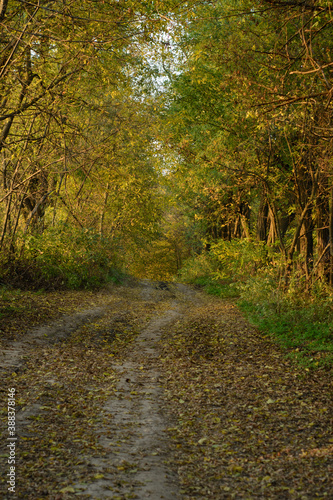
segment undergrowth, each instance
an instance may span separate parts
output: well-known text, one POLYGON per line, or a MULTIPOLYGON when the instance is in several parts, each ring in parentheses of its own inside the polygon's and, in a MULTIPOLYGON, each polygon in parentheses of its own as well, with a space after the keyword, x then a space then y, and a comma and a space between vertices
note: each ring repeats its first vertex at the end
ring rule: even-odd
POLYGON ((280 264, 263 244, 244 240, 227 242, 223 241, 211 245, 211 250, 188 260, 180 273, 181 280, 201 287, 206 293, 223 298, 238 298, 238 305, 250 322, 264 334, 271 336, 285 351, 287 356, 306 369, 326 368, 333 366, 333 297, 332 290, 318 282, 312 287, 311 291, 307 290, 301 276, 296 273, 292 276, 288 288, 280 286, 280 264))
POLYGON ((267 287, 267 277, 258 277, 242 285, 238 305, 250 321, 263 332, 274 337, 277 343, 285 350, 288 357, 293 359, 306 369, 328 367, 333 365, 333 318, 332 297, 328 295, 324 297, 317 297, 313 294, 305 295, 295 291, 286 292, 277 288, 271 282, 271 287, 267 287))
POLYGON ((42 289, 46 290, 67 289, 75 290, 80 289, 93 289, 98 288, 109 282, 119 282, 125 277, 117 243, 94 232, 89 230, 72 228, 65 225, 54 228, 50 228, 42 234, 33 234, 25 238, 24 244, 21 249, 8 259, 0 263, 0 279, 2 283, 16 288, 37 290, 42 289))

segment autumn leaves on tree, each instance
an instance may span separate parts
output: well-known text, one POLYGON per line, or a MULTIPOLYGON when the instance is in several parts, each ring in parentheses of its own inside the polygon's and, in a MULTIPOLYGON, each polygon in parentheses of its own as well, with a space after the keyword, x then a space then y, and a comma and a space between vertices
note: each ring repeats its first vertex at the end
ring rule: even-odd
POLYGON ((0 63, 1 123, 0 147, 2 159, 1 206, 2 221, 0 243, 3 256, 18 256, 24 249, 29 234, 43 234, 51 227, 66 223, 74 227, 96 231, 102 236, 113 238, 117 236, 149 233, 155 217, 154 199, 155 175, 152 167, 151 132, 152 123, 151 104, 148 99, 144 102, 136 96, 135 81, 142 67, 140 45, 146 36, 145 18, 149 26, 148 11, 135 12, 135 2, 39 2, 16 1, 1 3, 1 59, 0 63))
POLYGON ((23 255, 31 234, 46 238, 50 229, 66 225, 82 231, 88 230, 108 239, 131 271, 157 270, 151 261, 169 253, 172 257, 163 260, 165 276, 177 272, 186 257, 200 250, 201 241, 260 240, 282 258, 285 284, 294 270, 305 278, 307 285, 318 279, 332 283, 333 200, 331 174, 332 136, 332 4, 326 1, 286 2, 281 0, 192 2, 61 2, 3 1, 0 5, 1 39, 0 81, 1 103, 1 223, 0 242, 3 259, 23 255))
POLYGON ((330 249, 332 211, 330 169, 332 150, 332 16, 330 2, 287 2, 281 1, 243 2, 203 2, 193 10, 193 16, 185 19, 179 33, 178 47, 183 50, 185 62, 181 73, 172 81, 168 115, 170 120, 169 139, 183 160, 177 174, 192 208, 193 218, 203 220, 208 238, 216 239, 251 238, 260 240, 280 251, 283 256, 286 275, 296 266, 310 282, 314 276, 332 280, 330 249))

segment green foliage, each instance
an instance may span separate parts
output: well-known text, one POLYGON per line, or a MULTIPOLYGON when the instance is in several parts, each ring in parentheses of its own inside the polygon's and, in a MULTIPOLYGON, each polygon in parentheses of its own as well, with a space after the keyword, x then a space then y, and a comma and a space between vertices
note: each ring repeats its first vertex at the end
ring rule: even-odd
POLYGON ((269 260, 269 251, 266 245, 262 242, 256 242, 245 239, 239 240, 225 241, 221 240, 211 245, 211 252, 218 263, 218 268, 215 273, 215 276, 220 279, 245 280, 250 276, 255 274, 260 269, 268 264, 269 260))
POLYGON ((20 301, 21 297, 21 290, 11 290, 4 285, 0 287, 0 319, 10 316, 21 311, 21 305, 20 301))
POLYGON ((206 283, 202 282, 208 277, 213 275, 217 267, 217 261, 213 255, 209 253, 205 252, 188 259, 180 271, 180 276, 181 280, 189 283, 204 284, 206 283))
MULTIPOLYGON (((216 240, 256 236, 280 252, 309 278, 312 262, 320 257, 328 241, 329 191, 332 182, 331 161, 332 141, 326 148, 328 134, 327 123, 331 123, 332 103, 327 93, 332 83, 328 68, 332 66, 332 13, 326 10, 285 5, 284 16, 280 15, 281 2, 226 1, 200 2, 193 8, 191 22, 187 18, 180 21, 176 45, 183 58, 179 57, 179 70, 170 81, 165 117, 167 143, 179 156, 179 166, 171 173, 180 203, 186 203, 193 222, 200 221, 203 229, 202 236, 216 240), (296 248, 303 258, 296 261, 296 248), (308 37, 301 36, 302 29, 307 30, 308 37)), ((311 278, 328 277, 328 248, 320 264, 315 266, 311 278)), ((251 262, 245 267, 240 256, 231 260, 237 275, 241 271, 252 273, 251 262)), ((228 263, 223 261, 223 272, 233 272, 228 263)), ((229 256, 223 247, 221 259, 228 260, 229 256)))
POLYGON ((32 286, 41 284, 46 288, 65 288, 74 289, 98 287, 109 281, 118 282, 122 277, 122 264, 119 255, 120 250, 115 241, 101 237, 93 231, 77 229, 65 225, 54 229, 50 229, 42 235, 32 235, 27 238, 24 249, 24 254, 12 264, 16 270, 16 274, 24 276, 25 272, 30 269, 29 274, 32 286))
POLYGON ((187 260, 180 272, 181 280, 204 287, 205 291, 210 294, 225 297, 235 297, 239 296, 238 286, 240 282, 245 282, 249 276, 253 275, 260 269, 268 263, 269 252, 263 243, 244 240, 225 241, 221 240, 215 243, 212 243, 209 252, 204 252, 187 260))
POLYGON ((42 232, 45 228, 62 220, 86 228, 91 228, 106 236, 129 238, 145 237, 152 232, 158 213, 155 202, 157 182, 153 166, 155 150, 152 130, 155 106, 143 86, 150 76, 149 66, 144 64, 143 55, 151 34, 167 22, 161 14, 170 2, 160 5, 157 13, 154 1, 141 3, 124 0, 111 3, 83 1, 66 3, 56 0, 51 9, 20 3, 14 6, 5 2, 2 11, 6 20, 0 27, 1 68, 0 83, 1 120, 0 151, 5 150, 3 180, 0 187, 0 250, 9 257, 21 232, 42 232))
POLYGON ((216 278, 216 271, 218 268, 218 261, 213 253, 204 252, 188 259, 187 260, 179 273, 180 279, 185 282, 193 284, 205 290, 208 294, 223 297, 231 297, 238 296, 238 292, 232 283, 220 280, 216 278))
POLYGON ((239 297, 239 293, 237 284, 232 282, 219 282, 215 280, 208 278, 200 279, 196 280, 195 284, 203 286, 204 291, 209 294, 223 298, 235 298, 239 297))

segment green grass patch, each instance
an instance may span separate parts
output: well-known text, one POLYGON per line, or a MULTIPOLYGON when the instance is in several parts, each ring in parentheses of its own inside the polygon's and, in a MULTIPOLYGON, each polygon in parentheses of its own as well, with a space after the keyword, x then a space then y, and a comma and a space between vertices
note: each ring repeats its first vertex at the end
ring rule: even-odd
POLYGON ((22 304, 21 300, 22 294, 20 290, 10 290, 4 286, 0 286, 0 319, 6 318, 11 316, 20 314, 24 310, 24 306, 22 304))
POLYGON ((223 298, 235 298, 239 297, 239 291, 236 283, 232 282, 219 282, 212 278, 205 276, 207 277, 199 277, 194 279, 192 283, 196 285, 201 287, 207 294, 212 295, 223 298))
POLYGON ((238 304, 241 310, 246 313, 248 319, 264 333, 271 335, 280 346, 285 349, 289 357, 305 368, 318 368, 331 367, 333 363, 333 312, 330 304, 307 303, 306 301, 295 303, 284 297, 279 302, 261 300, 260 302, 242 299, 238 304))

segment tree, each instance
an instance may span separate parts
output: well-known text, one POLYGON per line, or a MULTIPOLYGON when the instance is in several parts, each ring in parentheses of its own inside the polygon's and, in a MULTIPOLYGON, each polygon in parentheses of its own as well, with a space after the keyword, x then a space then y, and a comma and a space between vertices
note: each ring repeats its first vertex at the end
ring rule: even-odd
POLYGON ((150 33, 164 23, 162 7, 148 1, 143 5, 135 1, 97 2, 86 0, 82 2, 45 2, 24 1, 0 4, 1 41, 0 81, 1 107, 0 121, 3 125, 0 135, 0 151, 3 159, 0 214, 3 220, 0 242, 3 254, 14 251, 18 232, 36 231, 43 232, 46 223, 54 225, 58 220, 66 218, 77 225, 98 228, 101 233, 107 232, 106 225, 110 224, 109 234, 116 228, 139 227, 138 218, 152 220, 149 190, 155 175, 151 166, 151 145, 149 125, 146 133, 139 120, 147 121, 147 106, 140 106, 137 91, 138 70, 143 68, 140 49, 149 39, 150 33), (92 209, 98 212, 97 218, 92 213, 92 209), (124 214, 129 222, 124 225, 124 214), (121 207, 122 216, 117 210, 121 207))
POLYGON ((287 275, 292 268, 296 249, 303 258, 304 272, 309 280, 315 273, 327 276, 327 259, 329 228, 329 211, 331 136, 330 70, 331 66, 332 22, 331 12, 327 3, 258 2, 254 4, 246 1, 202 3, 194 10, 192 21, 181 23, 179 48, 187 55, 171 84, 166 116, 170 124, 169 144, 177 150, 182 159, 180 167, 192 186, 197 186, 200 203, 196 203, 193 189, 192 206, 207 223, 208 232, 215 238, 249 237, 257 227, 257 237, 271 244, 277 242, 285 259, 287 275), (211 232, 209 226, 216 224, 220 230, 211 232), (314 258, 314 241, 317 245, 315 263, 314 258))

